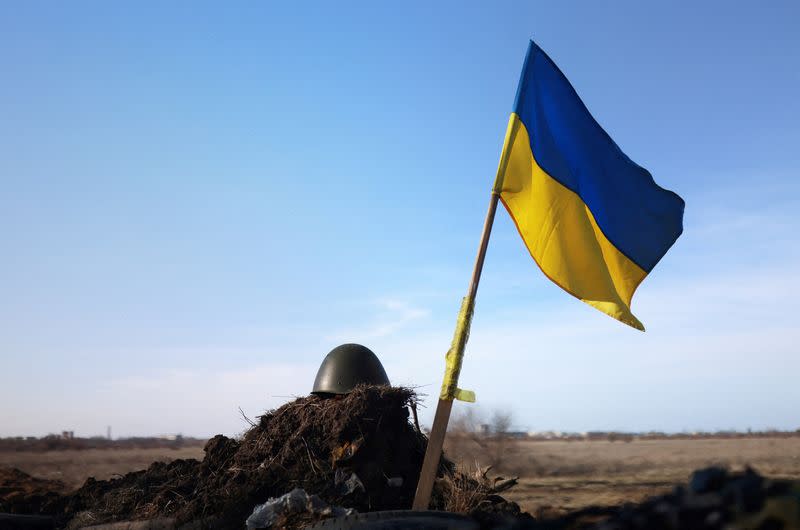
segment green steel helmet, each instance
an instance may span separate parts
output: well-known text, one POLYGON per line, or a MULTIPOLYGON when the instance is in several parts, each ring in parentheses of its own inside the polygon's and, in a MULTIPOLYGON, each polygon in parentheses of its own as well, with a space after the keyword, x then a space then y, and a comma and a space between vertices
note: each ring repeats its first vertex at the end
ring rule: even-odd
POLYGON ((361 384, 376 385, 389 385, 390 383, 386 373, 379 359, 370 349, 358 344, 343 344, 333 349, 324 359, 317 373, 313 388, 312 394, 322 395, 331 394, 347 394, 357 386, 361 384))

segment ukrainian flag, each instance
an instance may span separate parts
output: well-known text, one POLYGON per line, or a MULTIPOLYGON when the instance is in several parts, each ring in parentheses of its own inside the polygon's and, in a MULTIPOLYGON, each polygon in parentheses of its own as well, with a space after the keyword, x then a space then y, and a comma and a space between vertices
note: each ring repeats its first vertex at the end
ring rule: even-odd
POLYGON ((509 123, 494 190, 512 217, 530 253, 545 275, 570 294, 618 320, 642 331, 644 327, 631 311, 631 302, 634 291, 681 234, 684 202, 678 195, 657 185, 649 172, 629 159, 594 119, 564 75, 547 55, 531 40, 526 57, 509 123))

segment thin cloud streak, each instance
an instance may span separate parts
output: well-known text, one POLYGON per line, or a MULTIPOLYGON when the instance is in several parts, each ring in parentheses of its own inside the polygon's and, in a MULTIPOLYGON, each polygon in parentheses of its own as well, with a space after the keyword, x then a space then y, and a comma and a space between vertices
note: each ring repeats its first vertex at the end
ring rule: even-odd
POLYGON ((392 335, 416 321, 427 318, 431 315, 431 310, 414 306, 402 300, 390 298, 384 298, 371 303, 373 310, 373 323, 363 328, 338 331, 325 337, 332 342, 352 341, 365 341, 377 339, 392 335))

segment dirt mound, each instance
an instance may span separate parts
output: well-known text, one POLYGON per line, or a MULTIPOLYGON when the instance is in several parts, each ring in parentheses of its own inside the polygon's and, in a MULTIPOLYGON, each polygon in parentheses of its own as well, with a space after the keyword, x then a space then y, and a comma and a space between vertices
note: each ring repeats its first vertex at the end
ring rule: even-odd
MULTIPOLYGON (((177 460, 170 463, 154 463, 146 470, 108 481, 89 480, 77 491, 48 512, 58 515, 62 524, 74 517, 72 525, 173 516, 180 522, 208 519, 240 526, 256 505, 298 487, 317 495, 328 503, 364 511, 408 508, 411 504, 426 446, 426 438, 409 422, 409 406, 415 403, 415 394, 410 389, 382 387, 360 387, 349 395, 325 399, 314 396, 300 398, 266 414, 239 440, 219 435, 207 441, 204 460, 177 460)), ((453 467, 445 461, 444 467, 453 467)))
POLYGON ((0 513, 31 514, 55 510, 62 497, 61 495, 66 489, 65 484, 60 481, 35 478, 17 469, 7 468, 0 468, 0 513))

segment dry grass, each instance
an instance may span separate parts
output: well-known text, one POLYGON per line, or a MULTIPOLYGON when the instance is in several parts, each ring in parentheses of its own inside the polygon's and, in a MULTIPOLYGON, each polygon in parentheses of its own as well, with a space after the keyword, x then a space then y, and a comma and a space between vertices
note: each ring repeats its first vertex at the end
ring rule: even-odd
POLYGON ((66 450, 39 452, 0 452, 0 466, 17 468, 36 477, 61 480, 71 489, 77 488, 89 477, 100 479, 106 479, 132 471, 146 469, 154 460, 167 462, 177 459, 193 458, 202 459, 203 455, 202 446, 174 449, 167 448, 147 449, 112 449, 66 450))
MULTIPOLYGON (((671 490, 676 484, 685 483, 693 470, 711 465, 721 465, 737 470, 749 465, 764 475, 774 477, 800 478, 800 437, 787 438, 700 439, 652 440, 625 442, 591 441, 523 441, 505 440, 503 447, 503 457, 494 471, 506 475, 521 476, 518 486, 503 495, 519 503, 523 509, 537 515, 555 515, 592 505, 612 505, 636 501, 671 490)), ((494 447, 473 443, 469 437, 448 437, 449 454, 458 454, 461 461, 476 465, 498 464, 494 447)))
POLYGON ((484 500, 491 490, 491 484, 486 477, 463 468, 454 473, 448 473, 441 479, 437 479, 436 489, 441 492, 443 500, 443 509, 449 512, 468 514, 484 500))

